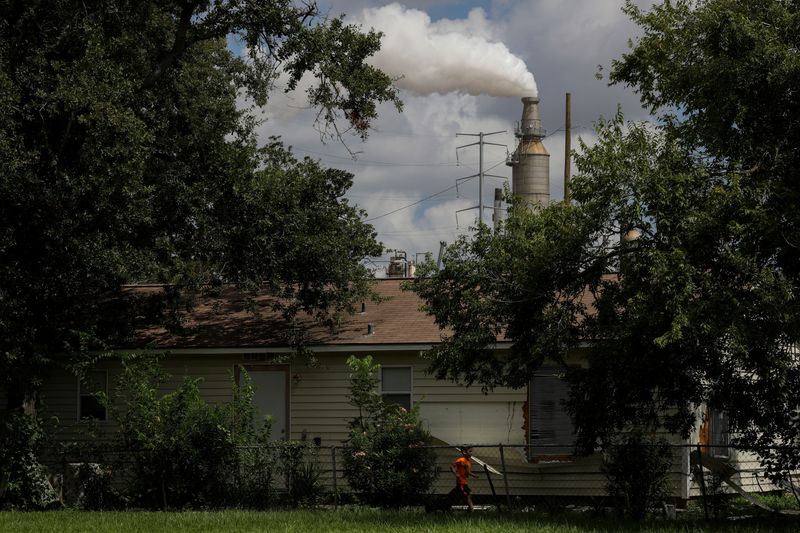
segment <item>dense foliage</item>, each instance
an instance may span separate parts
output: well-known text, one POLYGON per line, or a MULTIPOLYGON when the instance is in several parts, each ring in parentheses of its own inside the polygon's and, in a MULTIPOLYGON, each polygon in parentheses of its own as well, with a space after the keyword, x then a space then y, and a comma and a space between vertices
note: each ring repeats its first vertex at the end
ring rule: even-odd
POLYGON ((225 501, 229 473, 237 471, 237 446, 255 443, 261 436, 254 428, 249 390, 236 390, 234 401, 222 406, 210 405, 201 398, 198 379, 186 378, 174 392, 160 395, 159 390, 167 378, 154 356, 134 355, 123 359, 123 370, 114 391, 114 402, 104 400, 110 409, 110 417, 118 428, 115 437, 115 446, 120 452, 131 481, 130 500, 136 506, 181 508, 185 506, 219 505, 225 501))
POLYGON ((660 511, 661 506, 670 496, 669 475, 672 465, 673 450, 667 442, 638 432, 631 432, 620 437, 605 451, 603 469, 607 482, 606 488, 619 513, 640 521, 650 511, 660 511))
POLYGON ((175 326, 176 296, 227 282, 282 297, 286 319, 307 311, 331 322, 367 289, 361 258, 381 252, 372 227, 363 223, 363 213, 342 198, 353 177, 343 171, 324 169, 309 159, 298 161, 276 138, 259 147, 256 136, 258 106, 265 104, 278 76, 292 89, 307 74, 309 104, 319 109, 318 128, 335 137, 349 130, 365 138, 380 101, 400 104, 390 78, 364 62, 380 47, 380 36, 320 15, 314 3, 210 0, 25 1, 1 0, 0 5, 0 241, 0 386, 6 390, 9 407, 35 406, 35 394, 52 353, 100 349, 126 338, 135 320, 151 317, 175 326), (123 298, 122 285, 131 282, 169 283, 165 304, 151 294, 146 305, 137 306, 123 298))
POLYGON ((27 416, 21 413, 13 413, 0 419, 0 509, 44 509, 58 498, 48 480, 46 468, 38 462, 38 456, 43 446, 46 433, 42 420, 36 417, 27 416))
MULTIPOLYGON (((294 505, 315 504, 323 495, 314 446, 309 443, 270 439, 271 420, 255 420, 252 385, 243 370, 241 386, 233 384, 233 401, 222 405, 210 404, 200 396, 201 380, 186 378, 172 393, 160 393, 170 377, 161 369, 158 357, 147 354, 125 356, 122 371, 114 391, 114 401, 104 399, 116 428, 111 443, 118 459, 109 462, 109 470, 115 470, 120 497, 115 500, 120 505, 150 508, 199 508, 228 506, 254 508, 264 508, 283 503, 294 505), (279 498, 280 489, 285 489, 285 498, 279 498)), ((101 505, 104 494, 98 493, 94 500, 78 503, 86 508, 101 505)), ((92 479, 95 486, 103 479, 92 479)))
POLYGON ((524 386, 545 357, 563 362, 568 351, 582 348, 590 368, 564 367, 572 386, 568 406, 578 429, 579 447, 586 452, 630 426, 669 430, 687 436, 697 422, 699 404, 727 411, 732 443, 758 453, 771 475, 778 477, 800 464, 800 359, 800 208, 799 151, 795 139, 800 123, 798 40, 800 13, 794 3, 777 0, 755 3, 738 0, 677 0, 642 11, 629 2, 626 10, 643 31, 629 53, 614 63, 611 81, 631 86, 658 117, 658 124, 626 124, 621 114, 597 125, 598 141, 575 154, 578 174, 573 181, 573 202, 553 204, 533 213, 517 202, 504 228, 495 235, 485 228, 472 240, 463 239, 448 249, 441 272, 432 267, 413 284, 441 326, 451 328, 455 334, 433 352, 433 367, 438 375, 490 387, 501 384, 524 386), (500 335, 513 342, 509 354, 497 357, 491 347, 500 335))
POLYGON ((397 405, 385 403, 377 391, 379 365, 374 364, 370 356, 360 359, 352 355, 347 361, 351 371, 350 380, 350 403, 359 409, 359 416, 350 422, 350 433, 347 443, 343 448, 344 473, 351 487, 363 501, 369 504, 395 508, 421 502, 429 492, 436 477, 435 450, 423 447, 431 444, 431 434, 421 426, 416 405, 410 412, 397 405))

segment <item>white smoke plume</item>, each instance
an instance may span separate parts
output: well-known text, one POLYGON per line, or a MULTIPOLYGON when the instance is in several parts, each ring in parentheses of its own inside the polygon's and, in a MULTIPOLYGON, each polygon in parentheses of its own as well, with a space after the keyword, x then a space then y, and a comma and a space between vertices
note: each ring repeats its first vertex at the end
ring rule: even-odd
POLYGON ((365 27, 371 27, 384 33, 380 50, 370 62, 391 76, 402 76, 397 86, 419 94, 462 92, 472 95, 485 94, 495 96, 536 96, 538 92, 534 78, 520 58, 512 54, 503 43, 490 41, 484 12, 479 8, 472 11, 467 19, 455 21, 445 19, 435 22, 424 12, 393 3, 382 7, 364 9, 359 18, 365 27))

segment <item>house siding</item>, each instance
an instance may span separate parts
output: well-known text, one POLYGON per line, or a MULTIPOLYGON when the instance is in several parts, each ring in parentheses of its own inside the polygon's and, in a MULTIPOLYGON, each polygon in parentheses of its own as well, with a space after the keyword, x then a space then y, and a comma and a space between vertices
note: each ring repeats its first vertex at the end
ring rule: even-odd
MULTIPOLYGON (((605 478, 602 472, 602 457, 598 454, 562 463, 528 463, 526 459, 523 409, 527 394, 527 389, 498 388, 486 394, 478 387, 465 387, 454 383, 437 380, 425 372, 428 363, 416 352, 396 351, 373 353, 374 360, 381 365, 412 366, 413 403, 419 406, 422 419, 434 436, 449 444, 506 445, 505 455, 509 489, 512 496, 537 496, 598 497, 604 494, 605 478)), ((348 433, 348 422, 358 414, 356 408, 349 404, 347 353, 317 354, 318 364, 312 366, 295 363, 290 365, 289 410, 290 414, 289 437, 296 440, 320 438, 322 446, 341 446, 348 433)), ((236 366, 265 364, 257 358, 239 353, 209 355, 199 353, 167 355, 162 362, 163 369, 172 376, 161 388, 162 394, 174 390, 186 378, 201 378, 200 395, 209 403, 224 404, 232 399, 231 381, 236 366)), ((43 397, 50 413, 58 417, 60 426, 57 438, 64 440, 84 440, 89 438, 84 425, 77 422, 78 382, 73 375, 63 371, 54 373, 43 388, 43 397)), ((439 476, 435 487, 437 492, 447 492, 453 487, 448 465, 458 453, 454 448, 437 449, 439 476)), ((502 470, 499 453, 495 445, 491 448, 476 448, 475 456, 484 460, 498 470, 502 470)), ((120 374, 120 362, 106 359, 96 368, 108 370, 109 392, 113 394, 114 385, 120 374)), ((492 494, 482 469, 475 467, 481 477, 471 483, 476 494, 492 494)), ((676 457, 672 475, 676 496, 680 496, 679 484, 686 475, 681 470, 681 460, 676 457)), ((318 457, 327 483, 331 482, 331 458, 328 449, 318 457)), ((113 422, 101 422, 96 425, 101 439, 114 429, 113 422)), ((504 495, 504 480, 494 475, 494 486, 498 495, 504 495)), ((361 351, 356 356, 369 355, 370 351, 361 351)), ((339 489, 346 486, 340 477, 339 489)))

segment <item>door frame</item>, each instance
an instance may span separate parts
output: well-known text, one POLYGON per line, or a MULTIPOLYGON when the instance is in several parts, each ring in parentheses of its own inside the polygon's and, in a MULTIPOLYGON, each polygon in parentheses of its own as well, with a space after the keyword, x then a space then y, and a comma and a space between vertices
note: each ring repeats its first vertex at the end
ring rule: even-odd
POLYGON ((290 364, 266 364, 258 363, 254 364, 248 363, 236 363, 234 366, 234 374, 237 388, 240 382, 241 369, 244 368, 248 373, 262 371, 283 371, 285 379, 285 433, 284 440, 290 440, 291 430, 290 406, 291 392, 291 383, 290 379, 291 369, 290 364))

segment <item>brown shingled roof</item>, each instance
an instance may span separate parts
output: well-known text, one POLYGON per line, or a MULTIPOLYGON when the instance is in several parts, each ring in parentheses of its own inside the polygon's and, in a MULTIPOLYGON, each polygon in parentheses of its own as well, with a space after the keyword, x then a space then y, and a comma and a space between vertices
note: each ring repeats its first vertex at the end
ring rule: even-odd
MULTIPOLYGON (((186 330, 182 333, 172 333, 161 327, 150 327, 137 332, 137 344, 153 343, 162 348, 286 347, 285 333, 288 327, 279 314, 271 310, 269 296, 259 296, 255 300, 261 311, 256 316, 245 308, 245 295, 233 288, 225 288, 218 297, 201 298, 196 306, 185 317, 186 330)), ((298 325, 307 332, 310 345, 339 345, 428 344, 440 342, 442 333, 430 316, 420 310, 421 301, 414 292, 400 290, 402 280, 396 279, 375 280, 373 288, 385 301, 378 303, 367 300, 365 312, 345 317, 341 326, 335 332, 321 325, 308 316, 298 316, 298 325), (373 334, 367 334, 369 324, 373 324, 373 334)))

